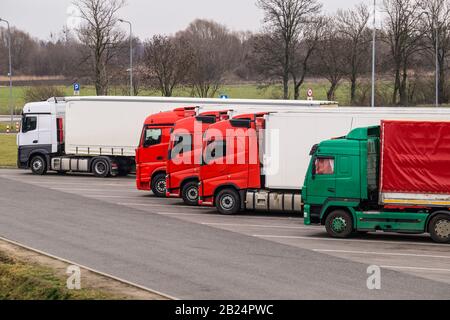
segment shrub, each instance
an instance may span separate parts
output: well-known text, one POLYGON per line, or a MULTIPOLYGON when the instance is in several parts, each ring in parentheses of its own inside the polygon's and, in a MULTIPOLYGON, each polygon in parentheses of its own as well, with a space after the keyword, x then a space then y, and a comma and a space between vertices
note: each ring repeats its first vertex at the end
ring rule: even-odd
POLYGON ((45 101, 52 97, 61 97, 65 96, 65 92, 59 88, 54 86, 34 86, 26 89, 24 93, 24 97, 25 103, 32 102, 45 101))

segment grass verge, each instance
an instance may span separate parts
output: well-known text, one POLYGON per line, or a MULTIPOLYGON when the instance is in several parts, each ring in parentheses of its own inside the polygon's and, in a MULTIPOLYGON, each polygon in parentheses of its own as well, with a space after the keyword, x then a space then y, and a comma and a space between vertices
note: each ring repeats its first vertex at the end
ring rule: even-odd
POLYGON ((0 300, 4 299, 13 300, 126 300, 130 299, 141 300, 167 300, 167 298, 153 292, 141 289, 82 268, 80 268, 81 274, 81 290, 70 290, 66 287, 68 263, 22 247, 0 239, 0 300))
POLYGON ((8 167, 8 168, 17 166, 17 155, 16 134, 0 134, 0 167, 8 167))
POLYGON ((65 280, 59 276, 50 268, 34 264, 28 264, 16 259, 1 251, 0 252, 0 300, 98 300, 114 299, 118 297, 103 291, 90 289, 72 290, 67 290, 65 280))

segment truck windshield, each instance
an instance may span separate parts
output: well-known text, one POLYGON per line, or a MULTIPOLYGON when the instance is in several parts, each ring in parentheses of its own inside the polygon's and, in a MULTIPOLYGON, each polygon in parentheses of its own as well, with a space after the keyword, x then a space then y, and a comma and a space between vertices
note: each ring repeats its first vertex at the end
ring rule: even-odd
POLYGON ((149 128, 147 127, 145 130, 144 141, 143 146, 146 148, 151 146, 160 144, 161 142, 162 135, 162 131, 161 129, 149 128))

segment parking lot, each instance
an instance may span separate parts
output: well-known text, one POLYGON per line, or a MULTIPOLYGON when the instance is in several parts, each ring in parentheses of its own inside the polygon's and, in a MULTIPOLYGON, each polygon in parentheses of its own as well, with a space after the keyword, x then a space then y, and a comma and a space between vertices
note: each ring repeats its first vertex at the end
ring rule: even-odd
POLYGON ((273 274, 273 281, 267 281, 267 287, 273 287, 273 282, 281 284, 279 288, 274 287, 276 293, 260 292, 256 298, 311 298, 315 297, 334 298, 403 298, 431 298, 427 293, 427 285, 436 297, 450 298, 450 245, 435 244, 427 235, 406 235, 375 233, 357 236, 349 240, 330 239, 322 226, 304 226, 302 217, 261 213, 246 213, 236 216, 221 216, 212 208, 184 206, 178 199, 160 199, 135 189, 134 177, 106 179, 99 179, 86 175, 60 175, 34 176, 25 171, 13 170, 0 170, 0 180, 4 192, 0 196, 1 207, 10 211, 24 212, 20 200, 27 198, 31 205, 42 209, 38 222, 34 221, 33 212, 20 213, 17 220, 4 213, 0 219, 0 236, 81 263, 99 268, 108 263, 108 257, 114 256, 116 263, 101 270, 180 298, 235 298, 255 297, 259 280, 251 275, 237 274, 249 270, 265 251, 269 264, 253 271, 262 275, 273 274), (114 254, 114 247, 106 252, 104 244, 120 243, 122 251, 128 247, 131 251, 137 247, 150 247, 158 252, 174 251, 165 241, 180 241, 180 246, 176 248, 178 259, 154 254, 161 261, 149 260, 142 269, 152 274, 143 282, 139 269, 124 271, 132 262, 125 253, 114 254), (368 277, 365 268, 371 265, 381 266, 383 273, 383 288, 380 293, 368 293, 364 279, 368 277), (307 290, 300 290, 293 279, 308 279, 323 279, 323 283, 307 290), (224 246, 221 250, 227 251, 233 238, 237 242, 243 242, 238 255, 237 251, 211 253, 209 246, 224 246), (172 278, 178 272, 182 273, 197 268, 198 274, 182 281, 172 278), (332 289, 320 291, 329 277, 337 281, 332 289), (89 239, 92 223, 96 224, 99 232, 96 238, 89 239), (194 249, 206 261, 200 261, 193 256, 182 256, 194 249), (114 234, 113 227, 120 232, 133 234, 133 238, 120 239, 120 234, 114 234), (151 243, 146 243, 143 230, 147 230, 154 237, 151 243), (82 243, 70 238, 71 232, 79 237, 84 229, 82 243), (292 268, 297 267, 297 274, 291 278, 285 275, 292 268), (295 252, 303 259, 296 262, 290 261, 295 252), (159 223, 173 227, 165 233, 163 227, 156 227, 159 223), (349 286, 345 282, 350 277, 359 282, 349 286), (50 201, 56 201, 57 205, 44 210, 42 206, 48 206, 50 201), (53 237, 60 237, 60 242, 48 246, 53 237), (113 225, 116 210, 121 225, 113 225), (224 277, 222 283, 215 273, 218 268, 224 277), (227 279, 232 287, 223 289, 227 279), (71 214, 74 220, 62 218, 71 214), (277 272, 284 273, 283 278, 278 278, 277 272), (159 270, 165 263, 168 270, 159 270), (156 237, 156 232, 162 232, 163 236, 156 237), (241 282, 247 276, 249 282, 241 282), (403 283, 404 289, 400 288, 398 283, 403 283), (352 274, 342 275, 345 270, 352 274), (305 297, 304 292, 309 292, 310 296, 305 297), (221 286, 223 291, 214 291, 221 286), (362 296, 358 289, 367 294, 362 296), (90 249, 91 255, 84 255, 90 249), (198 241, 194 245, 188 241, 198 241), (359 270, 355 275, 352 269, 359 270), (37 223, 42 225, 36 230, 37 223), (256 251, 258 256, 253 258, 256 251))

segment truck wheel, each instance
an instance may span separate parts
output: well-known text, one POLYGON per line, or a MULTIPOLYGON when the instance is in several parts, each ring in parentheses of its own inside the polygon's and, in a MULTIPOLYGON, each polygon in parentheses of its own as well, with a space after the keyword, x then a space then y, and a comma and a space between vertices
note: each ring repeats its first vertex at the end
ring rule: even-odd
POLYGON ((182 198, 185 204, 191 206, 197 206, 199 198, 198 183, 194 181, 191 181, 184 185, 182 189, 182 198))
POLYGON ((326 219, 325 225, 327 233, 332 237, 337 238, 348 238, 352 234, 353 230, 353 223, 352 216, 347 212, 343 210, 335 210, 330 213, 326 219))
POLYGON ((220 214, 227 215, 232 215, 237 214, 240 210, 240 198, 239 193, 232 189, 225 189, 221 191, 217 194, 216 201, 216 207, 220 214))
POLYGON ((110 175, 110 165, 108 160, 100 158, 102 159, 95 159, 92 165, 92 171, 96 177, 99 177, 104 178, 110 175))
POLYGON ((41 156, 36 156, 34 157, 33 157, 30 163, 30 167, 33 174, 38 175, 45 175, 47 171, 47 166, 45 158, 41 156))
POLYGON ((161 198, 167 197, 166 196, 166 181, 165 174, 161 173, 156 175, 155 175, 151 182, 151 189, 155 196, 161 198))
POLYGON ((440 214, 432 218, 429 225, 429 230, 431 237, 435 242, 442 243, 450 243, 450 215, 440 214))

